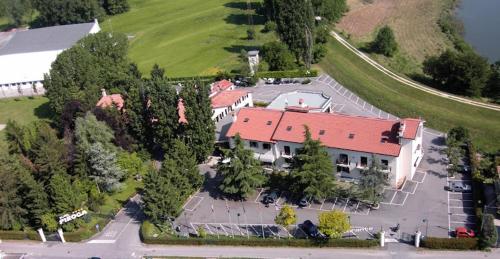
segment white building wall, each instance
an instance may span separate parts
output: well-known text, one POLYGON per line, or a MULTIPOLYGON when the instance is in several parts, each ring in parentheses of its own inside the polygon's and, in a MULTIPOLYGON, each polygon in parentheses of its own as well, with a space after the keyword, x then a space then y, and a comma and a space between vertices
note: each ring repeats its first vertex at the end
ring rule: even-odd
POLYGON ((247 107, 253 107, 253 97, 251 93, 248 93, 247 95, 240 98, 238 102, 233 103, 231 106, 212 109, 213 113, 212 114, 212 120, 217 121, 218 116, 219 120, 229 115, 233 111, 239 110, 240 108, 247 107))

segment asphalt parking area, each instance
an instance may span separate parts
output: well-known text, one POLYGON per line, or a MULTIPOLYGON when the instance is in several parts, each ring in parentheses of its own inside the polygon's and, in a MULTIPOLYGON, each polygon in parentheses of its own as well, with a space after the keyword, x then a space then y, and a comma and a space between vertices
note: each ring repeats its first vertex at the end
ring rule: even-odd
MULTIPOLYGON (((289 231, 281 226, 274 224, 246 224, 224 223, 191 223, 191 226, 194 233, 197 234, 200 228, 204 229, 207 234, 217 236, 232 236, 230 237, 239 236, 257 236, 266 238, 273 237, 287 238, 292 236, 289 231)), ((293 232, 299 232, 301 230, 293 232)))
MULTIPOLYGON (((451 235, 455 228, 460 226, 464 226, 468 228, 474 228, 476 225, 476 219, 474 211, 472 193, 468 192, 461 193, 448 191, 448 206, 449 234, 451 235)), ((448 178, 447 181, 448 184, 452 182, 460 182, 466 184, 470 184, 471 182, 470 177, 466 177, 462 176, 462 179, 452 179, 448 178)))
POLYGON ((188 200, 184 205, 182 208, 187 211, 194 211, 201 203, 204 199, 204 197, 198 196, 197 193, 195 195, 191 196, 188 200))

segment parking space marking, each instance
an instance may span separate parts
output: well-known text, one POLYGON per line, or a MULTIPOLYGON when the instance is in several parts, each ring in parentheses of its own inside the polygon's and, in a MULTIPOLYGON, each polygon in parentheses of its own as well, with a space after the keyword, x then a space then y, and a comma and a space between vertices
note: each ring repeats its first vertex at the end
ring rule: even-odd
POLYGON ((326 200, 325 198, 322 202, 320 207, 319 210, 322 210, 322 208, 326 200))
POLYGON ((345 210, 349 202, 349 198, 348 197, 344 207, 343 212, 345 212, 345 210))
POLYGON ((451 201, 460 201, 467 202, 471 202, 474 200, 462 199, 448 199, 451 201))
POLYGON ((189 202, 184 205, 183 208, 184 210, 192 212, 193 211, 199 206, 204 199, 204 197, 194 196, 189 200, 192 201, 194 197, 195 198, 199 199, 198 200, 198 202, 193 206, 195 207, 190 208, 186 208, 189 203, 189 202))
POLYGON ((336 197, 334 202, 331 208, 331 210, 333 210, 335 206, 338 199, 337 197, 336 197))
POLYGON ((264 190, 263 188, 262 188, 259 193, 257 197, 254 201, 254 203, 259 203, 259 199, 261 195, 264 190))
MULTIPOLYGON (((399 203, 392 203, 392 201, 390 202, 394 205, 400 206, 404 206, 405 203, 407 198, 408 198, 409 194, 410 193, 405 193, 405 197, 402 203, 398 204, 399 203)), ((402 193, 404 193, 403 191, 402 193)))
MULTIPOLYGON (((450 221, 451 224, 459 224, 472 225, 476 225, 476 223, 467 221, 450 221)), ((451 227, 450 228, 451 230, 451 227)))
POLYGON ((446 180, 449 182, 472 182, 472 180, 464 179, 460 179, 454 180, 456 179, 452 179, 450 180, 446 180))
POLYGON ((449 208, 453 208, 468 209, 473 209, 473 207, 469 207, 459 206, 449 206, 449 208))

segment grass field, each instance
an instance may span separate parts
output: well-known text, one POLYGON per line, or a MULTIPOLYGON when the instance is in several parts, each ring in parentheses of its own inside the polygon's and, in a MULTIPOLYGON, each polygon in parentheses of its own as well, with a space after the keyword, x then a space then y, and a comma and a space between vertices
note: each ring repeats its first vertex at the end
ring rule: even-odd
POLYGON ((262 16, 256 15, 254 10, 248 12, 252 17, 258 33, 257 39, 252 41, 247 40, 248 19, 245 0, 212 0, 208 1, 198 0, 184 0, 180 1, 152 0, 148 1, 138 0, 130 0, 131 10, 124 14, 112 17, 101 25, 103 30, 123 32, 130 37, 129 57, 138 64, 140 69, 144 74, 148 74, 152 66, 157 63, 164 67, 168 76, 184 76, 214 74, 220 70, 231 70, 238 66, 238 56, 242 49, 248 49, 257 46, 275 37, 272 33, 264 34, 260 32, 264 20, 262 16))
POLYGON ((328 46, 329 54, 320 65, 322 69, 342 84, 376 107, 401 117, 416 117, 420 116, 425 120, 428 127, 434 128, 445 132, 452 127, 462 125, 470 130, 474 140, 481 149, 491 151, 500 149, 500 113, 495 111, 475 107, 438 97, 404 85, 379 72, 332 38, 328 46))
POLYGON ((350 10, 337 26, 338 31, 343 31, 350 36, 350 41, 357 46, 363 46, 367 42, 371 42, 376 34, 377 29, 386 24, 390 26, 394 31, 401 52, 393 58, 389 59, 379 55, 373 55, 374 58, 386 65, 394 69, 407 74, 421 71, 421 63, 427 56, 434 55, 447 48, 453 48, 452 43, 448 38, 446 34, 442 33, 440 28, 437 23, 443 9, 448 7, 451 0, 379 0, 370 2, 366 0, 348 0, 350 10))

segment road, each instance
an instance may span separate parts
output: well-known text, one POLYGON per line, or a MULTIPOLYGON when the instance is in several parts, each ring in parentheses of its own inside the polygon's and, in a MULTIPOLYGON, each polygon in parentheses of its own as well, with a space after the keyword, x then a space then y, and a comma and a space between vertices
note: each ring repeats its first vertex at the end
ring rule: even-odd
POLYGON ((410 80, 400 76, 384 67, 369 57, 364 53, 360 51, 344 39, 338 34, 332 30, 331 34, 334 38, 351 51, 381 72, 394 79, 408 86, 424 91, 428 93, 448 99, 467 104, 496 111, 500 111, 500 106, 471 100, 469 99, 453 95, 422 85, 410 80))

